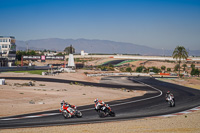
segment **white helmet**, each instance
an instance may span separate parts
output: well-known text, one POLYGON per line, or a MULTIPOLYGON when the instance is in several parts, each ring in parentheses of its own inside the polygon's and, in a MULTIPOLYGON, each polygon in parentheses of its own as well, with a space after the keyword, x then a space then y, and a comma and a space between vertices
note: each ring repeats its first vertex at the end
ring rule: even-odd
POLYGON ((62 99, 61 103, 65 103, 64 99, 63 101, 62 99))
POLYGON ((97 97, 94 101, 95 103, 98 102, 98 98, 97 97))

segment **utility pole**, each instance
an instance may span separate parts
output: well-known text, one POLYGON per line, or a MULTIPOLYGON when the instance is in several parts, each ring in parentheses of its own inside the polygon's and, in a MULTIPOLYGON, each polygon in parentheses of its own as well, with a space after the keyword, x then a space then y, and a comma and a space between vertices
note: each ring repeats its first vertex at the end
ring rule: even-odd
POLYGON ((27 53, 28 51, 28 43, 26 43, 27 47, 27 53))

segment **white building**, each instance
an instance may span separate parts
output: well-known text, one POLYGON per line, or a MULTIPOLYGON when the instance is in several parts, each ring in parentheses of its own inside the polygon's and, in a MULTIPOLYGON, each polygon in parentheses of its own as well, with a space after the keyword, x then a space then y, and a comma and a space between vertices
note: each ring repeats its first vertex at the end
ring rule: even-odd
POLYGON ((87 54, 89 53, 85 53, 84 50, 81 50, 81 56, 89 55, 87 54))
POLYGON ((16 57, 16 50, 15 37, 11 36, 0 36, 0 67, 3 66, 12 66, 14 64, 16 57))

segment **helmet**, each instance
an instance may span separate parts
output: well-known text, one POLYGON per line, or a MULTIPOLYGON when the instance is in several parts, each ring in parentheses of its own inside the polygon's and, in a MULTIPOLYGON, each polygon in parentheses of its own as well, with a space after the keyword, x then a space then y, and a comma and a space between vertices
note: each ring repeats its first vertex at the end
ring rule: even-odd
POLYGON ((171 93, 169 92, 171 91, 167 91, 167 94, 171 93))
POLYGON ((60 104, 62 105, 60 106, 63 106, 65 102, 63 99, 60 104))
POLYGON ((95 103, 98 102, 98 98, 94 100, 95 103))

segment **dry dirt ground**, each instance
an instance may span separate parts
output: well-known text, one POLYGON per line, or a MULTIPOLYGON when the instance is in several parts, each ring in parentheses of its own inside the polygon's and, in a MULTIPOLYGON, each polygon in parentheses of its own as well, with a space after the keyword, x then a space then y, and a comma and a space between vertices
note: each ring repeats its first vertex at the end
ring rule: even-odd
POLYGON ((189 87, 197 89, 200 89, 200 77, 187 77, 183 78, 175 78, 177 79, 170 78, 172 79, 168 78, 160 78, 158 79, 163 81, 172 83, 180 85, 189 87))
MULTIPOLYGON (((5 133, 32 133, 39 132, 48 133, 46 132, 61 133, 67 132, 74 133, 97 133, 103 132, 124 133, 122 132, 129 133, 135 132, 144 133, 154 132, 161 133, 159 132, 174 133, 180 133, 185 132, 200 133, 200 110, 192 113, 184 115, 177 116, 164 118, 163 117, 149 118, 140 119, 123 121, 111 122, 91 124, 72 125, 66 126, 57 126, 47 127, 31 128, 9 129, 5 129, 0 131, 0 132, 5 133)), ((16 99, 20 100, 22 95, 24 97, 27 92, 25 90, 26 90, 29 90, 33 92, 38 95, 39 94, 42 96, 51 96, 49 97, 57 96, 57 101, 50 105, 56 104, 52 109, 58 108, 60 100, 57 94, 64 93, 67 95, 62 97, 68 100, 69 92, 74 93, 75 95, 75 91, 79 91, 79 95, 81 98, 85 98, 92 104, 94 98, 88 99, 86 97, 92 97, 94 93, 90 93, 95 89, 92 87, 80 88, 84 86, 74 85, 64 85, 58 88, 56 83, 49 85, 45 83, 35 82, 36 86, 30 87, 23 87, 12 89, 16 86, 11 85, 17 81, 9 81, 7 87, 12 87, 8 90, 12 91, 15 90, 17 95, 16 94, 16 99), (41 86, 40 84, 45 84, 45 86, 41 86), (48 86, 51 89, 47 90, 48 86), (25 91, 21 92, 20 89, 25 91), (41 90, 36 90, 39 88, 41 90), (21 93, 25 93, 23 94, 19 94, 21 93), (47 89, 45 90, 42 89, 47 89)), ((102 88, 96 88, 95 91, 99 90, 100 95, 108 91, 112 91, 111 93, 115 92, 116 93, 111 97, 115 99, 125 96, 129 97, 129 95, 131 96, 134 94, 117 90, 108 89, 102 88), (114 96, 119 94, 119 97, 114 96)), ((186 86, 189 84, 195 84, 199 83, 199 79, 192 78, 186 80, 184 84, 183 84, 183 79, 176 79, 181 80, 181 84, 186 86)), ((92 79, 87 79, 81 78, 80 74, 75 75, 71 74, 72 75, 65 78, 80 80, 85 81, 92 79)), ((77 100, 75 103, 75 99, 69 99, 70 100, 78 105, 84 104, 82 100, 77 100)), ((39 106, 39 101, 36 100, 36 104, 26 104, 33 106, 39 106)), ((40 106, 47 105, 49 100, 42 100, 46 103, 40 106)), ((166 80, 170 82, 178 83, 178 81, 174 82, 173 80, 166 80)), ((98 82, 98 78, 93 80, 93 82, 98 82)), ((66 77, 63 74, 60 78, 66 77)), ((5 97, 2 99, 6 100, 7 98, 5 97)), ((2 97, 0 91, 0 98, 2 97)), ((108 98, 107 101, 112 100, 108 98)), ((2 91, 7 89, 3 88, 2 91)), ((26 101, 29 102, 30 98, 26 101)), ((38 99, 42 99, 39 96, 38 99)), ((143 91, 139 93, 144 93, 143 91)), ((2 100, 0 104, 2 105, 2 100)))

